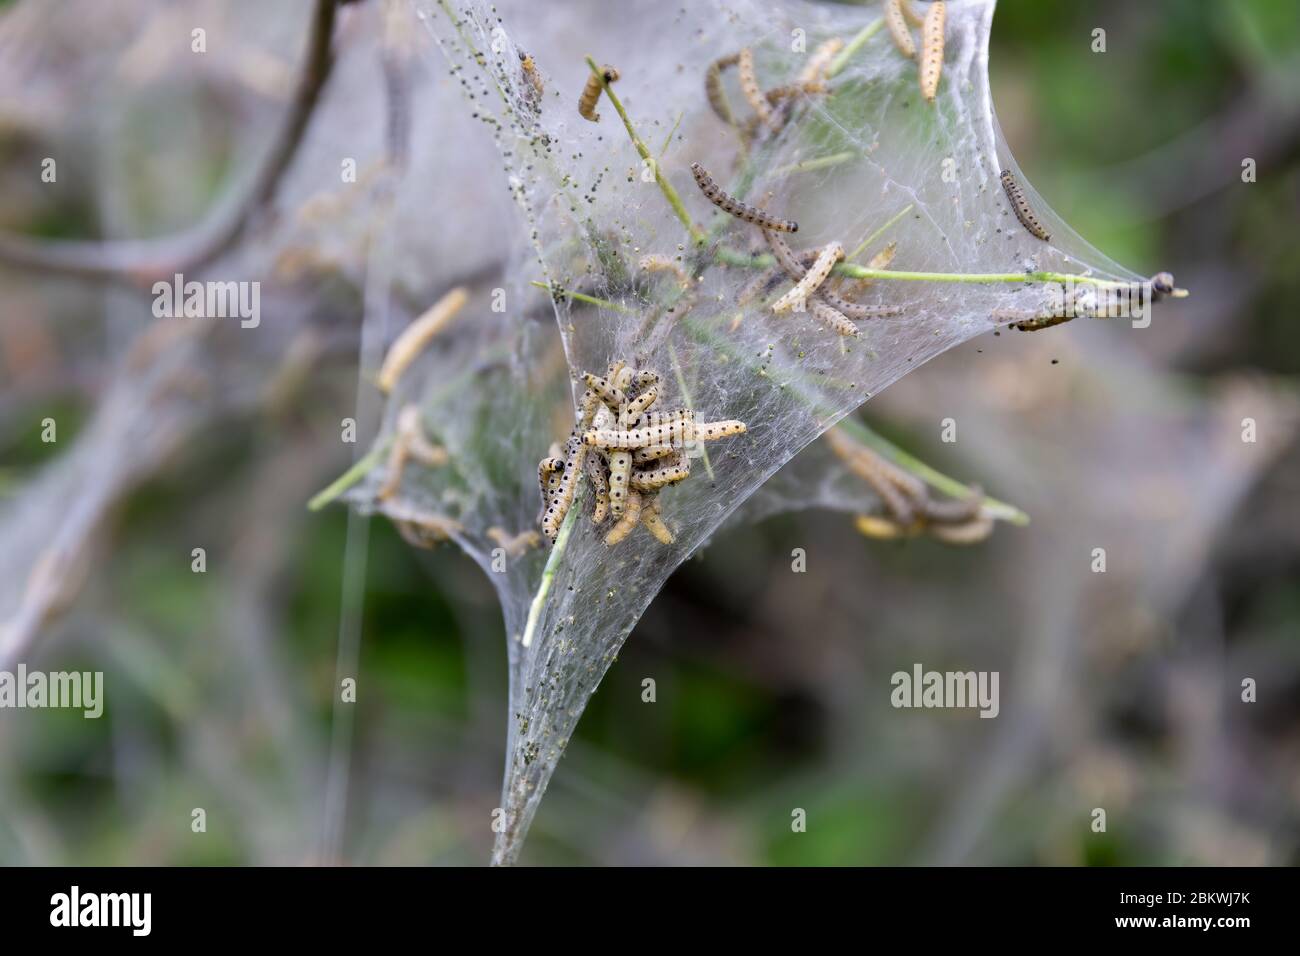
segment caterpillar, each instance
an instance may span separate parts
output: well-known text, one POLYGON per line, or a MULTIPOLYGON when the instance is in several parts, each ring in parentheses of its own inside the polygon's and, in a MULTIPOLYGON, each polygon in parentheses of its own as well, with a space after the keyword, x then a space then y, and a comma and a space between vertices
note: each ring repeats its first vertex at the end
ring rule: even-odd
POLYGON ((511 557, 518 557, 541 542, 536 531, 530 530, 511 536, 504 529, 494 526, 486 531, 487 537, 499 545, 511 557))
POLYGON ((542 459, 538 468, 538 479, 544 508, 548 505, 553 494, 559 489, 559 476, 564 467, 564 460, 558 456, 551 456, 542 459))
POLYGON ((622 516, 606 535, 605 542, 608 547, 619 543, 627 537, 640 522, 642 509, 642 497, 637 491, 630 491, 627 497, 626 505, 622 516))
POLYGON ((690 473, 689 465, 683 460, 665 465, 655 469, 632 473, 631 482, 633 490, 638 492, 653 491, 674 483, 684 480, 690 473))
MULTIPOLYGON (((902 309, 861 306, 843 299, 824 287, 817 290, 814 298, 819 298, 832 308, 851 319, 865 319, 901 313, 902 309)), ((790 278, 798 282, 804 278, 805 270, 799 259, 782 237, 769 230, 763 230, 765 239, 777 262, 790 278)), ((818 250, 809 250, 810 254, 815 252, 820 255, 818 250)))
POLYGON ((657 492, 644 495, 641 513, 641 523, 661 544, 668 545, 674 543, 675 537, 661 517, 661 505, 657 492))
POLYGON ((404 540, 416 547, 429 548, 448 539, 453 535, 463 531, 463 526, 460 522, 442 515, 424 511, 407 506, 391 505, 385 507, 384 512, 394 523, 404 540))
POLYGON ((787 220, 774 217, 731 196, 721 189, 707 171, 698 163, 691 163, 691 171, 700 189, 707 199, 724 211, 744 221, 768 230, 793 233, 798 231, 798 223, 792 220, 787 220))
POLYGON ((549 540, 554 541, 558 534, 559 528, 572 504, 587 450, 586 445, 571 439, 568 443, 563 471, 556 492, 548 502, 542 520, 543 532, 549 540))
POLYGON ((1021 187, 1010 170, 1003 170, 1001 174, 1001 183, 1010 201, 1017 218, 1027 231, 1036 237, 1044 241, 1050 241, 1050 236, 1040 223, 1025 197, 1021 187))
POLYGON ((617 81, 620 77, 618 70, 607 64, 602 66, 600 74, 592 73, 587 80, 581 95, 578 106, 579 113, 583 118, 596 123, 600 122, 600 115, 596 112, 595 108, 601 93, 609 84, 617 81))
POLYGON ((984 501, 982 490, 976 487, 969 490, 969 494, 963 498, 940 502, 926 499, 922 507, 922 513, 927 521, 951 525, 969 522, 980 514, 984 501))
POLYGON ((602 378, 589 373, 584 373, 584 381, 587 386, 604 404, 612 409, 616 410, 627 401, 624 391, 616 386, 610 378, 602 378))
POLYGON ((1072 320, 1075 316, 1062 313, 1051 315, 1039 315, 1017 321, 1011 323, 1011 327, 1017 331, 1028 332, 1044 330, 1072 320))
POLYGON ((583 436, 584 444, 609 449, 626 449, 633 450, 667 443, 679 446, 694 440, 707 441, 744 433, 747 429, 745 423, 735 420, 728 420, 696 424, 680 412, 675 413, 672 420, 660 425, 653 425, 631 430, 589 430, 583 436))
POLYGON ((532 56, 521 50, 517 53, 521 63, 521 69, 525 78, 533 92, 534 103, 539 103, 544 93, 544 84, 540 73, 532 56))
POLYGON ((643 448, 637 449, 633 452, 633 465, 639 465, 668 457, 677 451, 671 444, 649 445, 643 448))
POLYGON ((591 520, 596 524, 602 524, 608 516, 610 507, 609 486, 607 478, 607 466, 598 452, 587 456, 585 464, 588 479, 592 486, 594 499, 591 520))
POLYGON ((1179 290, 1176 289, 1174 277, 1168 272, 1159 272, 1151 278, 1150 282, 1152 287, 1154 301, 1160 301, 1163 297, 1176 294, 1179 290))
POLYGON ((734 65, 739 61, 739 54, 732 54, 714 61, 708 68, 705 77, 705 84, 706 96, 711 107, 717 116, 729 125, 735 125, 735 117, 731 111, 729 102, 726 97, 722 82, 722 71, 734 65))
POLYGON ((825 280, 836 263, 845 256, 843 246, 838 242, 833 242, 824 247, 813 265, 793 287, 772 306, 772 312, 779 314, 785 313, 797 308, 801 312, 806 306, 807 300, 825 280))
POLYGON ((609 475, 608 480, 610 513, 617 517, 621 515, 624 509, 632 463, 632 453, 627 450, 612 450, 608 453, 609 469, 609 475))
POLYGON ((761 123, 765 125, 772 125, 772 113, 771 108, 761 90, 756 77, 752 51, 746 47, 738 55, 737 68, 742 91, 745 97, 761 123))
POLYGON ((643 414, 657 398, 658 394, 657 386, 651 386, 621 408, 619 418, 620 427, 627 429, 633 427, 643 414))
POLYGON ((960 524, 944 525, 935 525, 928 529, 931 535, 944 543, 956 545, 966 545, 975 544, 987 539, 993 530, 994 524, 992 517, 981 515, 977 515, 968 521, 960 524))
POLYGON ((691 279, 680 264, 666 256, 654 254, 644 256, 639 262, 639 268, 644 271, 660 272, 665 271, 672 272, 683 290, 690 290, 694 285, 691 279))
POLYGON ((904 16, 902 5, 902 0, 885 0, 884 9, 885 23, 896 46, 902 55, 909 59, 916 59, 916 46, 904 16))
POLYGON ((922 49, 919 72, 921 93, 928 103, 933 103, 936 97, 940 81, 944 57, 946 6, 944 0, 935 0, 926 12, 922 26, 922 49))
POLYGON ((834 331, 843 336, 850 337, 859 337, 860 331, 856 325, 840 312, 819 299, 813 298, 810 302, 811 310, 815 318, 825 323, 834 331))
POLYGON ((375 495, 379 501, 385 500, 395 494, 399 488, 407 460, 413 458, 427 467, 440 467, 448 464, 449 456, 445 449, 430 442, 423 430, 418 406, 410 403, 400 410, 397 419, 394 438, 388 461, 386 479, 375 495))
POLYGON ((844 41, 839 38, 831 38, 818 46, 799 75, 795 85, 806 92, 811 93, 822 92, 826 90, 825 73, 832 59, 844 47, 844 41))
POLYGON ((393 343, 386 355, 377 377, 377 386, 385 393, 389 393, 409 365, 428 343, 435 336, 449 323, 464 306, 468 299, 468 291, 463 287, 456 287, 451 290, 403 331, 393 343))

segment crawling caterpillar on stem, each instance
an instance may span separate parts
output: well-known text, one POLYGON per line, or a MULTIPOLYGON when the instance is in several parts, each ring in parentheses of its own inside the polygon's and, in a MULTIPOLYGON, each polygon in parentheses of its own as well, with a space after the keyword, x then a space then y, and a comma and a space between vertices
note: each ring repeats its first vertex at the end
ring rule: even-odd
POLYGON ((770 215, 731 196, 719 187, 707 171, 698 163, 691 163, 691 171, 701 191, 709 201, 724 211, 748 223, 756 225, 764 229, 793 233, 798 231, 798 222, 782 219, 770 215))
POLYGON ((609 64, 602 66, 600 76, 594 73, 589 76, 580 98, 578 108, 579 113, 583 118, 593 122, 599 122, 600 117, 595 108, 601 93, 607 85, 616 81, 621 77, 618 70, 609 64))

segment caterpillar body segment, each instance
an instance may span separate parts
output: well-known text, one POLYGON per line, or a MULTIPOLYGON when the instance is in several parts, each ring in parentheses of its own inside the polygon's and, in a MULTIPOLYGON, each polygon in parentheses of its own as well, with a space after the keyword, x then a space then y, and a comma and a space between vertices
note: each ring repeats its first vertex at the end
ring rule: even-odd
POLYGON ((922 41, 920 65, 920 86, 922 94, 927 103, 933 103, 936 98, 943 66, 946 19, 946 5, 944 0, 935 0, 926 11, 922 25, 922 41))
POLYGON ((675 537, 661 517, 661 505, 657 492, 643 494, 643 500, 641 514, 641 523, 661 544, 668 545, 674 543, 675 537))
POLYGON ((640 523, 642 511, 642 495, 635 490, 628 493, 622 516, 609 531, 604 539, 607 546, 612 546, 619 543, 627 537, 635 528, 640 523))
POLYGON ((761 123, 765 125, 772 125, 772 110, 761 90, 756 76, 752 50, 746 47, 738 55, 737 66, 740 83, 743 94, 761 123))
POLYGON ((841 38, 835 37, 825 41, 818 46, 799 75, 795 85, 808 93, 817 93, 826 91, 825 73, 835 55, 844 47, 844 42, 841 38))
POLYGON ((698 163, 691 163, 691 171, 701 191, 709 201, 724 211, 744 221, 766 230, 774 230, 780 232, 798 232, 798 222, 782 219, 770 215, 731 196, 719 187, 709 173, 698 163))
POLYGON ((607 85, 618 80, 620 75, 617 69, 607 64, 602 67, 599 75, 592 73, 588 78, 579 100, 578 109, 580 116, 592 122, 599 122, 600 116, 595 109, 600 95, 607 85))
POLYGON ((814 297, 809 304, 814 317, 828 326, 834 331, 843 336, 850 337, 859 337, 860 331, 856 325, 839 311, 828 305, 820 299, 814 297))
POLYGON ((730 108, 730 104, 723 89, 722 74, 724 70, 736 65, 739 59, 739 54, 732 54, 715 61, 707 68, 705 79, 706 97, 716 115, 725 123, 729 125, 736 125, 735 117, 730 108))
POLYGON ((778 315, 796 309, 801 311, 806 307, 806 302, 818 289, 829 275, 834 265, 844 257, 844 247, 838 242, 832 242, 823 249, 813 265, 795 285, 772 306, 772 311, 778 315))
MULTIPOLYGON (((610 378, 598 377, 590 373, 584 373, 584 381, 587 386, 604 404, 612 409, 616 410, 627 401, 626 395, 622 389, 616 386, 610 378)), ((615 372, 615 378, 620 373, 615 372)))
POLYGON ((884 15, 886 26, 895 45, 903 56, 909 59, 916 59, 917 49, 903 12, 901 0, 885 0, 884 7, 884 15))
POLYGON ((632 468, 632 455, 629 450, 610 450, 607 454, 609 469, 608 485, 609 491, 609 510, 616 518, 622 514, 627 497, 628 486, 632 468))
POLYGON ((1017 218, 1025 229, 1032 235, 1044 241, 1050 241, 1050 236, 1041 224, 1024 194, 1023 189, 1010 170, 1003 170, 1000 177, 1003 188, 1010 201, 1017 218))

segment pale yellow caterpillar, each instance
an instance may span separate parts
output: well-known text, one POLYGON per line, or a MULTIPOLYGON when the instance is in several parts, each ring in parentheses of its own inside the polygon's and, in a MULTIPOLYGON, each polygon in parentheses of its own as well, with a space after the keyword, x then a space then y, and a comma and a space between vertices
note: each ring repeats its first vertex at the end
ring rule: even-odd
POLYGON ((616 411, 627 399, 623 390, 614 385, 610 379, 596 376, 591 373, 584 373, 584 381, 588 388, 607 406, 616 411))
POLYGON ((915 9, 911 6, 910 0, 900 0, 900 5, 903 16, 909 25, 914 26, 921 26, 923 22, 923 17, 916 13, 915 9))
POLYGON ((676 463, 667 464, 655 469, 634 472, 631 477, 631 487, 638 492, 654 491, 668 485, 684 480, 690 473, 689 465, 683 460, 676 463))
POLYGON ((564 460, 558 456, 551 456, 540 460, 538 471, 538 477, 542 500, 544 508, 548 505, 554 494, 558 491, 560 478, 563 472, 564 460))
POLYGON ((540 538, 536 531, 530 530, 511 536, 502 528, 493 526, 486 533, 488 538, 496 543, 511 557, 519 557, 528 550, 537 546, 540 542, 540 538))
POLYGON ((583 467, 587 446, 579 442, 570 440, 559 484, 555 494, 547 504, 542 523, 543 532, 549 540, 554 541, 558 534, 559 528, 573 502, 578 480, 583 467))
POLYGON ((620 409, 619 426, 625 429, 632 428, 640 418, 643 413, 657 400, 658 392, 657 386, 650 386, 620 409))
POLYGON ((387 464, 387 477, 376 493, 377 500, 386 500, 395 494, 400 486, 406 463, 411 458, 428 467, 440 467, 448 464, 449 456, 445 449, 430 442, 424 432, 418 406, 413 403, 403 407, 398 413, 394 437, 387 464))
POLYGON ((385 357, 378 374, 377 385, 385 393, 390 392, 408 366, 433 338, 451 321, 467 302, 469 292, 463 287, 455 287, 403 331, 394 342, 385 357))
POLYGON ((453 535, 463 531, 463 526, 460 522, 445 516, 404 505, 391 504, 384 507, 384 514, 392 520, 404 540, 416 547, 429 548, 448 539, 453 535))
POLYGON ((797 80, 795 85, 809 93, 825 92, 826 87, 824 74, 833 58, 844 46, 844 41, 839 38, 832 38, 819 45, 811 56, 797 80))
POLYGON ((608 516, 610 507, 609 485, 607 479, 607 468, 599 453, 588 454, 585 462, 587 477, 591 484, 594 497, 592 515, 592 519, 595 524, 602 524, 608 516))
POLYGON ((988 538, 994 527, 992 516, 978 515, 963 523, 948 525, 935 525, 928 528, 930 535, 947 544, 962 545, 976 544, 988 538))
POLYGON ((906 58, 913 60, 916 56, 916 46, 904 15, 902 7, 902 0, 885 0, 884 7, 884 16, 886 25, 895 45, 906 58))
POLYGON ((790 290, 773 304, 772 311, 777 314, 782 314, 797 308, 801 311, 805 308, 807 300, 823 283, 836 263, 844 257, 844 249, 840 242, 832 242, 823 248, 814 264, 790 290))
POLYGON ((1001 174, 1001 182, 1017 218, 1028 232, 1044 241, 1050 241, 1050 236, 1040 223, 1024 195, 1022 188, 1010 170, 1003 170, 1001 174))
POLYGON ((742 92, 761 123, 771 126, 772 120, 772 110, 757 81, 754 64, 752 50, 746 47, 738 55, 737 67, 742 92))
POLYGON ((588 445, 611 449, 626 449, 630 450, 668 443, 679 446, 691 441, 707 441, 744 433, 747 429, 744 422, 729 420, 696 424, 681 413, 675 413, 673 420, 659 425, 653 425, 631 430, 590 430, 584 434, 583 441, 588 445))
POLYGON ((713 62, 706 71, 705 82, 706 95, 709 102, 716 115, 726 123, 730 125, 735 125, 735 119, 724 91, 722 81, 722 71, 734 65, 739 61, 739 54, 732 54, 713 62))
POLYGON ((721 189, 705 169, 698 163, 691 163, 691 171, 701 191, 712 203, 728 213, 763 229, 794 233, 798 231, 798 223, 792 220, 786 220, 774 217, 731 196, 721 189))
POLYGON ((607 534, 605 540, 606 546, 612 546, 624 540, 635 528, 640 522, 642 510, 642 497, 637 491, 631 491, 628 495, 623 515, 607 534))
POLYGON ((677 451, 670 443, 660 445, 653 445, 638 449, 633 452, 633 465, 640 465, 668 457, 677 451))
POLYGON ((857 337, 860 333, 858 327, 844 315, 818 298, 813 298, 809 304, 814 317, 828 325, 832 330, 843 336, 850 337, 857 337))
POLYGON ((632 467, 632 456, 629 450, 616 449, 608 451, 609 471, 608 479, 610 512, 616 517, 622 514, 627 497, 628 485, 632 467))
POLYGON ((639 268, 645 271, 659 272, 664 271, 672 272, 683 289, 688 290, 692 289, 694 284, 680 264, 666 256, 655 254, 643 256, 639 263, 639 268))
POLYGON ((540 73, 532 56, 521 50, 518 54, 521 64, 521 69, 526 80, 535 95, 535 102, 540 102, 544 92, 544 84, 540 73))
POLYGON ((922 26, 922 48, 919 73, 921 93, 928 103, 933 103, 937 95, 943 65, 946 15, 946 5, 944 0, 935 0, 926 12, 922 26))
POLYGON ((657 493, 645 494, 641 514, 641 523, 661 544, 668 545, 672 544, 676 538, 661 517, 661 504, 657 493))
POLYGON ((587 80, 580 98, 578 106, 579 115, 592 122, 599 122, 601 116, 594 110, 601 93, 607 85, 618 80, 620 75, 617 69, 607 64, 602 67, 599 75, 592 73, 587 80))
MULTIPOLYGON (((814 298, 819 298, 836 311, 851 319, 859 320, 899 314, 904 310, 894 307, 869 307, 850 302, 835 294, 823 286, 817 290, 814 298)), ((805 276, 805 270, 800 260, 780 235, 765 229, 763 233, 769 247, 780 266, 791 279, 800 282, 805 276)), ((809 254, 822 254, 817 250, 808 250, 809 254)))

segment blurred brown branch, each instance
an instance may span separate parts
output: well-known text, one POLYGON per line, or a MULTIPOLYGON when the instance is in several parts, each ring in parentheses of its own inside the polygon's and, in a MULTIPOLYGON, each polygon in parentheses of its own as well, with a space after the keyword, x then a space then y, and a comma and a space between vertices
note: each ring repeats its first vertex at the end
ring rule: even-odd
POLYGON ((283 175, 293 158, 333 65, 332 42, 337 0, 316 0, 304 63, 285 121, 243 199, 210 215, 207 220, 180 234, 147 240, 105 241, 68 240, 43 242, 19 236, 0 234, 0 263, 44 273, 94 279, 121 279, 144 284, 158 276, 198 269, 214 260, 240 238, 255 214, 273 198, 283 175))

